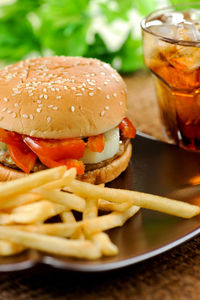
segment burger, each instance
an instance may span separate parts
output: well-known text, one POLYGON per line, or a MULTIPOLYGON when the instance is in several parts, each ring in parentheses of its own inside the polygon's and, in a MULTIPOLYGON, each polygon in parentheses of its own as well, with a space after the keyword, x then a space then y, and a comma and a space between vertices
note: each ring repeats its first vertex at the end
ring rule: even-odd
POLYGON ((21 177, 33 172, 66 164, 67 169, 76 167, 78 179, 97 184, 108 182, 114 179, 127 168, 131 156, 132 148, 130 140, 135 136, 135 129, 131 123, 126 117, 126 100, 127 96, 125 83, 118 73, 109 65, 98 60, 78 57, 53 56, 55 57, 43 57, 26 60, 5 67, 0 70, 0 180, 5 181, 21 177))

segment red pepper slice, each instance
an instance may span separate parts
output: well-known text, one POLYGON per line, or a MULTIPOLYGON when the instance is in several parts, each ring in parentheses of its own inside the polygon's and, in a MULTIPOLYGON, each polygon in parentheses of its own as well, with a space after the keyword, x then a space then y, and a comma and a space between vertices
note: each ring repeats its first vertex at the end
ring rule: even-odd
POLYGON ((22 170, 26 173, 30 173, 30 172, 35 164, 37 158, 36 154, 31 151, 22 141, 21 144, 16 146, 14 145, 8 145, 9 153, 14 163, 22 170))
POLYGON ((81 158, 84 154, 85 149, 85 145, 84 141, 80 138, 72 138, 59 140, 57 139, 45 139, 35 138, 27 136, 23 136, 23 140, 31 150, 37 154, 39 156, 47 157, 50 159, 57 161, 70 158, 71 159, 77 159, 81 158))
POLYGON ((88 142, 87 144, 90 150, 94 152, 102 152, 104 150, 105 144, 105 139, 104 134, 100 134, 96 136, 92 136, 88 138, 88 142))
POLYGON ((8 131, 0 128, 0 141, 7 144, 8 146, 9 153, 14 163, 22 170, 26 173, 30 173, 37 159, 37 157, 29 148, 23 141, 21 135, 17 134, 18 133, 8 131))
POLYGON ((136 134, 136 130, 134 126, 133 126, 131 122, 128 118, 124 118, 119 125, 119 129, 122 131, 122 135, 127 138, 134 138, 136 134))
POLYGON ((55 161, 47 157, 41 156, 39 156, 40 161, 46 166, 50 168, 56 167, 59 166, 64 165, 68 168, 66 169, 74 168, 72 167, 76 168, 78 176, 84 174, 84 166, 83 162, 78 160, 72 159, 64 159, 59 161, 55 161))

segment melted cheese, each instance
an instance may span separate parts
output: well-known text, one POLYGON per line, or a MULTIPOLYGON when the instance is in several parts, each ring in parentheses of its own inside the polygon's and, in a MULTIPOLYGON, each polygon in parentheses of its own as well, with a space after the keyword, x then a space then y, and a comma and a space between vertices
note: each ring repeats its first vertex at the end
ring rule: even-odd
POLYGON ((104 134, 105 138, 105 145, 104 150, 100 153, 96 152, 92 152, 88 147, 86 147, 84 155, 81 159, 85 164, 95 164, 113 157, 115 154, 119 152, 119 144, 120 138, 119 129, 118 127, 111 130, 110 130, 104 134))

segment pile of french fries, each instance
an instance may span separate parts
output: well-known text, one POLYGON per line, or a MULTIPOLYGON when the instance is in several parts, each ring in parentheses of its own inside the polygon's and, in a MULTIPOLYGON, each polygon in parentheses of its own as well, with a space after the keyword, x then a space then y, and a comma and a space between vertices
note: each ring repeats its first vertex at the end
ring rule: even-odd
POLYGON ((39 172, 10 182, 0 183, 0 255, 5 256, 17 254, 27 249, 35 249, 52 254, 88 259, 96 259, 104 255, 108 256, 117 254, 118 250, 117 246, 113 244, 108 235, 105 231, 115 227, 121 226, 131 217, 139 211, 140 207, 151 209, 181 217, 190 218, 200 213, 200 207, 186 203, 157 196, 133 191, 107 188, 102 185, 97 186, 76 180, 76 170, 72 169, 68 170, 63 166, 39 172), (56 222, 52 222, 51 218, 56 216, 56 222), (105 213, 99 215, 102 210, 105 213))

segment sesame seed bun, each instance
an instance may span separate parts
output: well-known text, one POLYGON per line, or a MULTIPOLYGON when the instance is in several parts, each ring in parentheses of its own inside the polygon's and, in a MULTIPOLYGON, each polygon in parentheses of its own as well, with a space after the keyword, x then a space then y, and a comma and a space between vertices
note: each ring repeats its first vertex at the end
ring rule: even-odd
POLYGON ((108 65, 96 59, 90 59, 78 57, 70 57, 48 57, 29 59, 6 67, 0 70, 0 128, 1 128, 27 135, 43 138, 56 138, 85 137, 103 133, 117 126, 125 116, 126 112, 126 87, 124 82, 118 73, 108 65))
MULTIPOLYGON (((78 176, 78 179, 83 181, 88 182, 95 184, 99 184, 109 182, 113 180, 119 176, 127 167, 131 157, 132 151, 132 146, 130 142, 129 142, 123 153, 108 164, 101 168, 100 168, 90 171, 87 172, 83 175, 78 176)), ((7 181, 23 177, 28 175, 21 171, 15 170, 0 164, 0 181, 7 181)))

